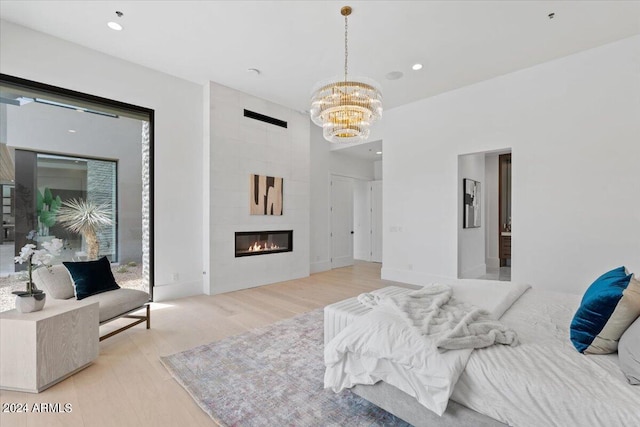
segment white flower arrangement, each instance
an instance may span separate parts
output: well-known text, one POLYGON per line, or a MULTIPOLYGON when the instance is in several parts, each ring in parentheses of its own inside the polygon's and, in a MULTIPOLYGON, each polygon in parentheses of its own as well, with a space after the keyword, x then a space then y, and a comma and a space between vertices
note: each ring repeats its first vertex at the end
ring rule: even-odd
POLYGON ((39 293, 43 293, 33 284, 32 277, 33 270, 43 266, 50 268, 53 260, 56 256, 60 255, 60 252, 63 247, 63 240, 55 238, 50 241, 42 243, 42 249, 38 250, 36 244, 27 244, 22 247, 19 255, 15 257, 14 262, 20 264, 27 263, 29 279, 28 279, 26 291, 15 291, 14 294, 21 296, 33 295, 39 293))

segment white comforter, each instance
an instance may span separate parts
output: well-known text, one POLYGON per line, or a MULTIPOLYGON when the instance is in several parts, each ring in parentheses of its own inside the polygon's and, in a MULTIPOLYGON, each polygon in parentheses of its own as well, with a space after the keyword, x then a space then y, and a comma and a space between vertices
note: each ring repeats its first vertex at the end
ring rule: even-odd
MULTIPOLYGON (((345 388, 349 388, 357 384, 372 384, 382 380, 413 396, 424 406, 440 415, 444 412, 453 389, 471 354, 471 349, 454 350, 443 352, 439 351, 436 346, 423 338, 419 331, 408 325, 404 318, 394 310, 387 307, 381 307, 359 318, 337 335, 325 348, 325 388, 330 388, 337 392, 345 388)), ((499 318, 530 286, 524 285, 476 281, 471 284, 463 282, 451 284, 455 298, 486 310, 492 314, 495 319, 499 318)))
POLYGON ((580 296, 532 289, 524 294, 500 320, 517 331, 521 344, 516 347, 496 346, 473 352, 454 389, 451 399, 463 405, 509 425, 527 427, 580 427, 587 426, 610 427, 640 427, 640 386, 632 386, 626 380, 619 366, 617 354, 599 355, 585 355, 576 351, 569 340, 569 324, 580 302, 580 296))

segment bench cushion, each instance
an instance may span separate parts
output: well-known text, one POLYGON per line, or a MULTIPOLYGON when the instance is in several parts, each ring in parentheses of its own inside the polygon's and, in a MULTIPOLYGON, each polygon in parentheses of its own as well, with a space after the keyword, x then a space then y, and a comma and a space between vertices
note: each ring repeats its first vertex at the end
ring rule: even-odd
POLYGON ((125 313, 140 307, 149 301, 149 294, 145 292, 138 290, 123 288, 118 289, 90 296, 83 299, 86 303, 99 301, 99 322, 101 323, 118 317, 125 313))
MULTIPOLYGON (((150 298, 148 293, 138 290, 121 288, 83 298, 83 301, 90 302, 99 302, 99 322, 103 323, 118 317, 127 312, 141 307, 148 302, 150 298)), ((63 265, 54 265, 50 269, 42 268, 38 269, 33 272, 33 279, 37 286, 44 291, 54 299, 70 299, 75 297, 74 292, 74 287, 69 273, 63 265)))
POLYGON ((73 283, 67 269, 62 265, 55 265, 50 268, 51 269, 43 268, 36 269, 33 273, 33 280, 37 287, 42 290, 51 297, 55 299, 67 299, 75 297, 73 283))

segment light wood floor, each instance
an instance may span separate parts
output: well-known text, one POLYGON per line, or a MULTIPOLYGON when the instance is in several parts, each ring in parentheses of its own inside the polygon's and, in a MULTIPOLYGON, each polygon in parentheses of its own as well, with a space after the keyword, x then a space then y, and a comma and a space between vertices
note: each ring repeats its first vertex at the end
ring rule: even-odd
POLYGON ((151 330, 138 326, 101 342, 99 357, 91 366, 40 394, 0 391, 0 403, 28 403, 30 408, 35 403, 71 403, 71 413, 56 413, 0 414, 1 427, 20 426, 85 426, 89 427, 110 426, 212 426, 216 425, 196 404, 187 393, 169 374, 159 361, 159 357, 234 335, 315 309, 366 292, 393 284, 380 279, 380 264, 360 263, 353 266, 316 274, 309 277, 215 296, 199 296, 153 304, 151 330))

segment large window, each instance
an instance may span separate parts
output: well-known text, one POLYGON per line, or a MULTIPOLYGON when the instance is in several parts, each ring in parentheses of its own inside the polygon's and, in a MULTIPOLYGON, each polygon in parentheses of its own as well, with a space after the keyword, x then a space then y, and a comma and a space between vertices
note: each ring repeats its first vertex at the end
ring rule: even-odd
MULTIPOLYGON (((18 232, 18 237, 13 245, 16 249, 33 240, 39 245, 54 238, 62 239, 65 245, 61 256, 55 259, 54 263, 73 260, 84 260, 88 258, 87 242, 83 235, 68 228, 59 218, 59 212, 66 206, 73 203, 99 207, 112 220, 97 230, 98 257, 107 256, 112 263, 117 262, 119 254, 118 243, 117 161, 105 160, 47 154, 15 149, 15 157, 20 173, 16 175, 14 209, 25 214, 14 217, 11 221, 18 232), (26 239, 30 232, 32 239, 26 239)), ((139 241, 127 241, 134 248, 124 248, 123 252, 133 258, 128 261, 141 262, 141 249, 139 241)), ((141 222, 141 212, 136 221, 141 222)))
POLYGON ((141 289, 152 292, 152 151, 152 124, 153 114, 151 110, 7 76, 0 75, 0 190, 2 194, 2 232, 0 236, 0 311, 13 308, 13 300, 10 291, 24 287, 20 265, 14 264, 13 258, 27 242, 39 245, 55 237, 64 240, 64 250, 54 263, 70 260, 80 261, 105 255, 111 263, 116 279, 121 286, 141 289), (59 215, 61 207, 69 208, 75 202, 99 206, 110 220, 97 231, 98 250, 92 239, 71 230, 59 215))

